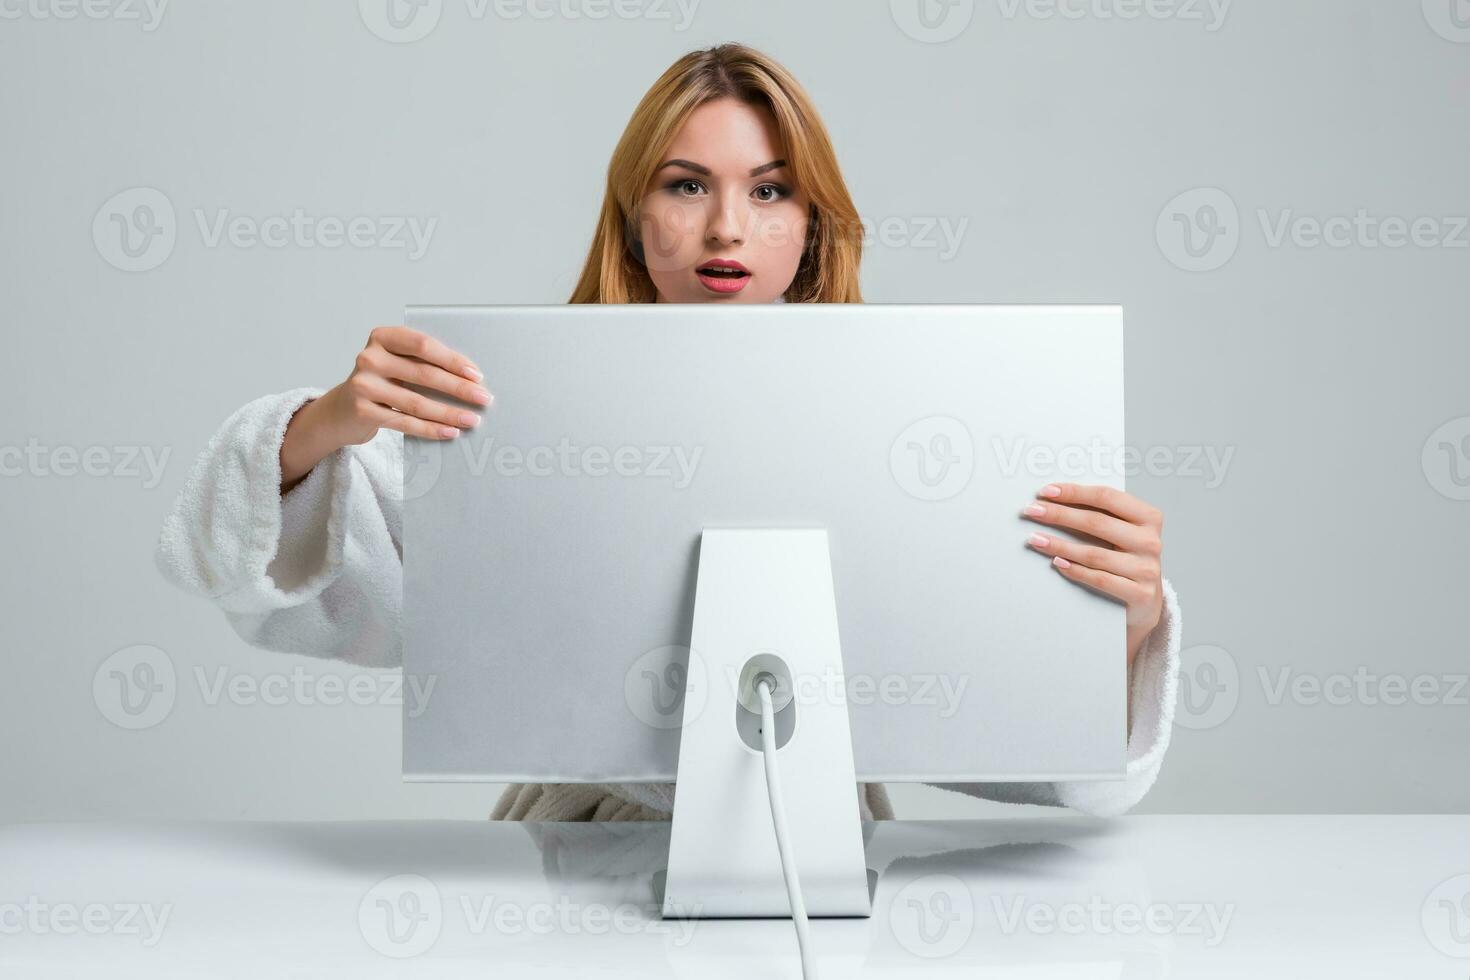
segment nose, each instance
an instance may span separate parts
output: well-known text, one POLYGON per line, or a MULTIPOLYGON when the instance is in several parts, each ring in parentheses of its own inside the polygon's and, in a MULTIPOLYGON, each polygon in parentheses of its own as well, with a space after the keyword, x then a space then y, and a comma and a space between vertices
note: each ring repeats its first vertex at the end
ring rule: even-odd
POLYGON ((715 209, 708 226, 708 241, 722 245, 735 245, 744 243, 746 233, 745 226, 748 210, 739 196, 742 192, 737 189, 731 189, 719 198, 711 197, 711 208, 715 209))

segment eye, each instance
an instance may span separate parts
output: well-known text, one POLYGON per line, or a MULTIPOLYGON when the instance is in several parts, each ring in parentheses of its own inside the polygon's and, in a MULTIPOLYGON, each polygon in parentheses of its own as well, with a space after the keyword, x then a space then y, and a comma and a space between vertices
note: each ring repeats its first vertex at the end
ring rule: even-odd
POLYGON ((788 196, 789 192, 784 186, 777 184, 769 183, 758 186, 754 193, 758 194, 763 191, 768 191, 772 192, 772 196, 761 198, 762 203, 770 203, 788 196))
POLYGON ((702 185, 699 181, 692 178, 681 178, 667 185, 669 189, 677 193, 681 193, 687 187, 692 186, 696 188, 702 189, 702 185))

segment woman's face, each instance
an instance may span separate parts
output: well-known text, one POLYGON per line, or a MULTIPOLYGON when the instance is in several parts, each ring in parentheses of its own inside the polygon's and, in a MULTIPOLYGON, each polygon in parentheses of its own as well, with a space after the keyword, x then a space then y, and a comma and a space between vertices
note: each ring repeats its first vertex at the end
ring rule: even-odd
POLYGON ((657 303, 771 303, 783 294, 794 278, 803 251, 808 215, 808 198, 794 186, 775 119, 770 110, 727 98, 706 103, 694 111, 676 136, 644 194, 637 219, 646 265, 657 291, 657 303), (740 275, 710 271, 710 266, 735 263, 744 270, 740 275))

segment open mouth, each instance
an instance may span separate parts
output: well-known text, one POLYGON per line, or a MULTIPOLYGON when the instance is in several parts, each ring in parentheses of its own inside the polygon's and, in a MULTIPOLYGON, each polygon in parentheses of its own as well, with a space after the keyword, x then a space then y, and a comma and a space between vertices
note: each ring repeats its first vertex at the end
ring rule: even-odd
POLYGON ((748 278, 750 273, 742 269, 724 266, 705 266, 696 270, 699 274, 721 279, 739 279, 748 278))
POLYGON ((696 269, 696 275, 703 286, 712 292, 729 294, 742 290, 751 277, 751 273, 741 264, 732 260, 715 260, 696 269))

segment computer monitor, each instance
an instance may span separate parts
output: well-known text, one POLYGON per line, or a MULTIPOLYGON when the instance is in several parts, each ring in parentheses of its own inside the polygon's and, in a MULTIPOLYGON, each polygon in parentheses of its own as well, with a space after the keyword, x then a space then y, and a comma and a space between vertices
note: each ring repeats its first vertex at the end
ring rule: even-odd
POLYGON ((1122 604, 1063 578, 1024 541, 1036 525, 1020 515, 1042 485, 1058 480, 1123 487, 1123 353, 1121 309, 1111 306, 639 304, 409 308, 406 321, 474 359, 496 399, 477 427, 448 442, 406 439, 404 480, 404 661, 407 674, 436 680, 431 699, 404 710, 403 772, 409 781, 666 782, 676 779, 687 674, 700 541, 706 528, 822 528, 827 534, 856 778, 863 781, 976 782, 1122 778, 1126 768, 1126 626, 1122 604))

